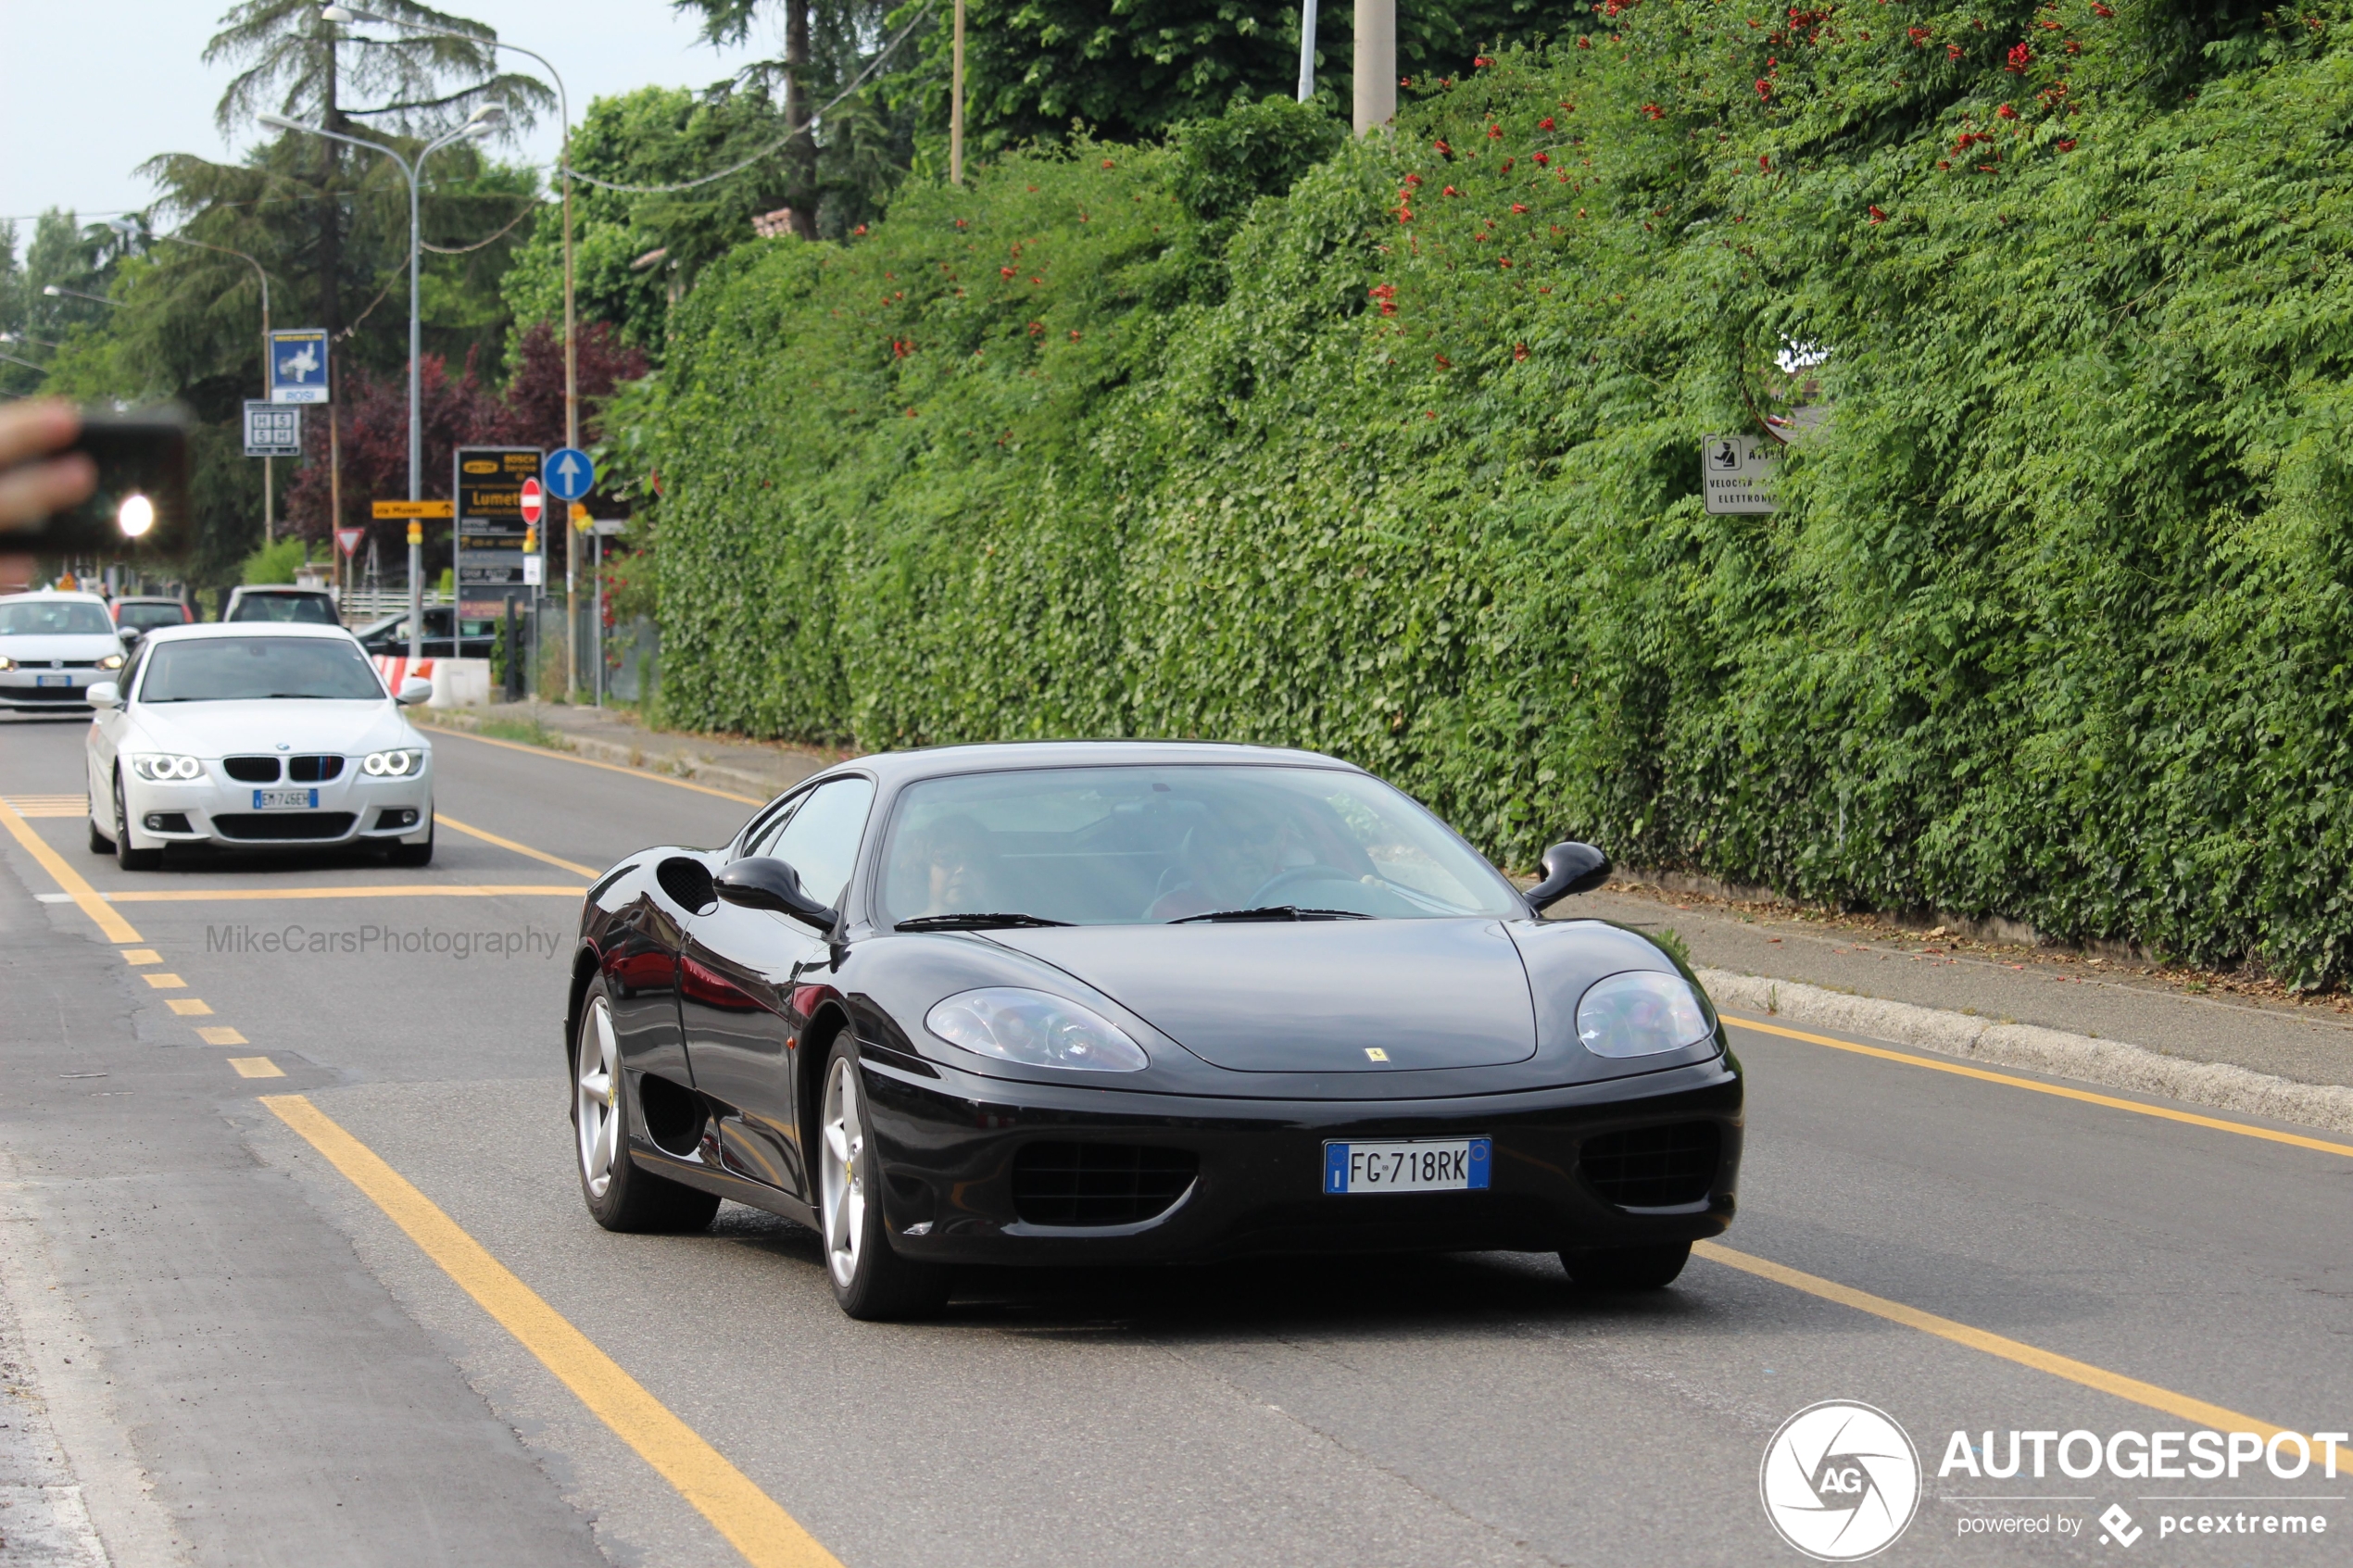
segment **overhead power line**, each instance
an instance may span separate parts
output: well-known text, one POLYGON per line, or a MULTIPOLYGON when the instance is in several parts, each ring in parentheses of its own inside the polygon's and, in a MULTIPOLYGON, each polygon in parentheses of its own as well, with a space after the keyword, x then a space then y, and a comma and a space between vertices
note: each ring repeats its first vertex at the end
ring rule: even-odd
POLYGON ((809 122, 791 131, 763 149, 722 170, 683 182, 655 185, 631 185, 602 180, 573 169, 568 171, 573 178, 593 186, 623 194, 666 194, 689 190, 730 177, 770 157, 804 134, 829 111, 855 94, 872 74, 929 15, 937 0, 928 0, 902 30, 889 41, 841 92, 812 114, 809 122))

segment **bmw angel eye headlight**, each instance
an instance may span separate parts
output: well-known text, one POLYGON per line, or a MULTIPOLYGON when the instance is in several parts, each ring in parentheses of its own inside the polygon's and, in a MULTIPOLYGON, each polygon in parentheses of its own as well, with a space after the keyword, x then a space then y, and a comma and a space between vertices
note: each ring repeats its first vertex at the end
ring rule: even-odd
POLYGON ((999 987, 964 992, 939 1002, 927 1013, 926 1027, 941 1039, 975 1053, 1025 1065, 1093 1072, 1135 1072, 1148 1067, 1150 1059, 1139 1045, 1114 1024, 1080 1004, 1045 993, 1023 988, 999 987))
POLYGON ((1579 1003, 1575 1022, 1580 1042, 1589 1052, 1605 1058, 1633 1058, 1672 1051, 1705 1042, 1714 1035, 1714 1016, 1698 990, 1680 976, 1655 972, 1634 972, 1609 976, 1590 987, 1579 1003))
POLYGON ((160 754, 150 754, 132 757, 129 762, 135 776, 153 782, 184 782, 195 780, 203 776, 204 769, 200 759, 193 756, 160 754))
POLYGON ((368 754, 362 760, 362 771, 369 776, 402 777, 421 771, 424 754, 416 750, 390 750, 368 754))

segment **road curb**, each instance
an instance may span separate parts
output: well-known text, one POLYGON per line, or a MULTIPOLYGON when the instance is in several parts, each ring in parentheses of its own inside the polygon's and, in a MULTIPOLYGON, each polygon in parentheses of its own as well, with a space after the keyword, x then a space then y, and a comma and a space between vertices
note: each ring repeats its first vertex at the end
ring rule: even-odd
POLYGON ((1994 1022, 1970 1015, 1834 991, 1789 981, 1705 969, 1696 972, 1710 997, 1722 1008, 1861 1035, 1957 1057, 2036 1071, 2120 1089, 2343 1133, 2353 1133, 2353 1087, 2299 1083, 2232 1065, 2171 1057, 2136 1045, 2035 1026, 1994 1022))

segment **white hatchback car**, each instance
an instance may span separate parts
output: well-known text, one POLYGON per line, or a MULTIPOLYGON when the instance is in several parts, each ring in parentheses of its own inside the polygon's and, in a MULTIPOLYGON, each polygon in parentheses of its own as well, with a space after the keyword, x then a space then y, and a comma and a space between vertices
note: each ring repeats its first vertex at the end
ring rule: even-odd
POLYGON ((85 705, 88 686, 114 679, 125 661, 124 648, 107 602, 95 594, 41 590, 0 598, 0 708, 22 710, 76 710, 85 705))
POLYGON ((245 622, 162 627, 146 636, 120 683, 101 683, 86 694, 95 714, 86 744, 91 850, 116 854, 126 870, 154 869, 170 844, 302 849, 354 845, 384 847, 396 865, 422 866, 432 860, 434 825, 430 744, 398 709, 429 697, 430 684, 412 679, 392 696, 356 639, 341 629, 304 624, 245 622))

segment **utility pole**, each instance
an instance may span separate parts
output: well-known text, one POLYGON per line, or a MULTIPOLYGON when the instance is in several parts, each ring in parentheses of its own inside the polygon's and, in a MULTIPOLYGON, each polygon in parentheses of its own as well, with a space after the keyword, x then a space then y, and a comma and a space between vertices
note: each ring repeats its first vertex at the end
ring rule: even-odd
POLYGON ((1398 82, 1396 57, 1395 0, 1354 0, 1353 132, 1360 137, 1392 121, 1396 114, 1398 82))
POLYGON ((953 22, 950 138, 950 182, 960 187, 963 182, 965 7, 964 0, 955 0, 953 22))
POLYGON ((1318 0, 1302 0, 1302 7, 1300 68, 1296 100, 1303 105, 1314 96, 1318 0))

